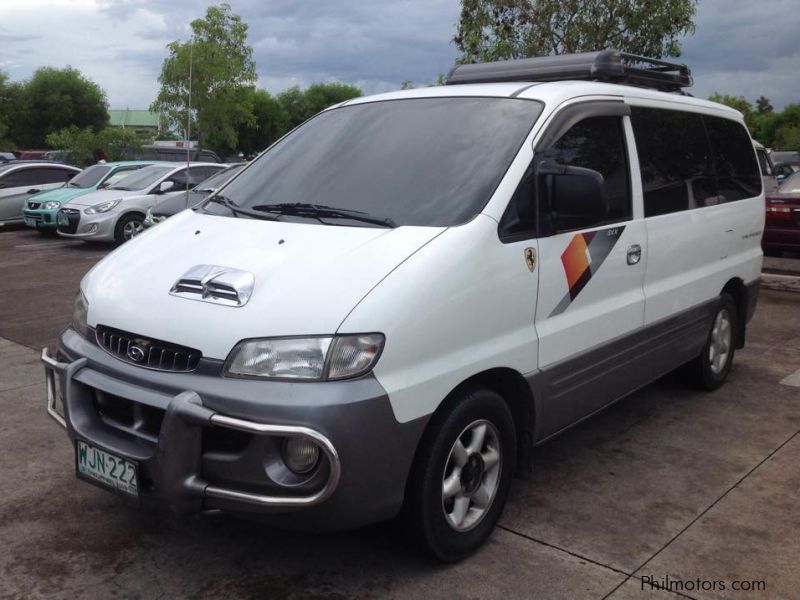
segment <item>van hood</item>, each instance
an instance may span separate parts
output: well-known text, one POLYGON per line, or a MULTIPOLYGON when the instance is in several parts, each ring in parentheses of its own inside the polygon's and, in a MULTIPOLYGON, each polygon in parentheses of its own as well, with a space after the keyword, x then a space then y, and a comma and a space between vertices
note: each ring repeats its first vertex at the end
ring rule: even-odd
POLYGON ((135 190, 131 191, 110 189, 102 189, 75 198, 70 201, 70 206, 75 206, 88 207, 112 200, 140 195, 142 195, 143 190, 135 190))
POLYGON ((118 248, 97 264, 84 278, 81 287, 89 302, 88 321, 90 326, 105 325, 132 333, 201 350, 205 357, 224 360, 235 344, 244 338, 333 334, 361 299, 399 264, 446 229, 431 227, 399 227, 394 229, 310 224, 205 215, 186 210, 118 248), (170 290, 183 275, 200 264, 243 270, 255 276, 252 294, 244 306, 234 307, 171 295, 170 290))

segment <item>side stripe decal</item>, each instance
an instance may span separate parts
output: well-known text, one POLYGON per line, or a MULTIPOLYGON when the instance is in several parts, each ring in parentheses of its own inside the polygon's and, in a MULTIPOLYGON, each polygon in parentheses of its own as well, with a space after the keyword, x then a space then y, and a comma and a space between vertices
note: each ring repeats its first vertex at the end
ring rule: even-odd
POLYGON ((625 225, 608 229, 575 234, 561 256, 561 260, 568 285, 568 291, 548 317, 552 317, 564 312, 586 286, 610 253, 624 231, 625 225))

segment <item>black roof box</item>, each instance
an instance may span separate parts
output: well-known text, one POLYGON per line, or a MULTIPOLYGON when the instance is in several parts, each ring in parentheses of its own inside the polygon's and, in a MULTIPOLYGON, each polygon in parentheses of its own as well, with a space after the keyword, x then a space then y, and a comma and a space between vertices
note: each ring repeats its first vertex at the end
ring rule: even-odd
POLYGON ((570 80, 600 81, 646 87, 666 91, 678 91, 693 84, 691 72, 685 64, 673 63, 612 50, 604 50, 594 52, 551 56, 459 65, 452 69, 445 81, 446 85, 499 82, 546 82, 570 80))

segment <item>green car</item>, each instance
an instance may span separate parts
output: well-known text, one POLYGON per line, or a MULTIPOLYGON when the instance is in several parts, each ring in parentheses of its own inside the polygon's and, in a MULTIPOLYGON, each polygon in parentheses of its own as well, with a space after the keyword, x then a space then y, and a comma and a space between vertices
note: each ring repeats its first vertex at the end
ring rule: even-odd
POLYGON ((112 185, 139 168, 154 164, 158 161, 122 161, 97 164, 82 171, 61 187, 32 195, 25 202, 22 211, 25 224, 42 232, 57 231, 56 214, 63 204, 74 198, 112 185))

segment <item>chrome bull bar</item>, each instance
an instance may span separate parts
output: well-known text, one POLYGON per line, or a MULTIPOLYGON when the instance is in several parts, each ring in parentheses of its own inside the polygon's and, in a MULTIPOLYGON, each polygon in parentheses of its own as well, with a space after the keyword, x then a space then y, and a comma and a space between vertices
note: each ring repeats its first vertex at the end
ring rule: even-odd
MULTIPOLYGON (((265 507, 301 507, 319 504, 328 498, 338 486, 341 476, 341 463, 336 449, 327 437, 315 430, 308 427, 259 423, 220 414, 203 406, 199 395, 192 391, 184 391, 173 397, 162 427, 162 434, 168 418, 178 418, 185 427, 210 426, 237 430, 256 435, 271 435, 283 437, 305 437, 315 442, 329 461, 329 473, 327 482, 318 492, 305 496, 277 496, 253 493, 209 484, 201 481, 194 473, 193 483, 183 491, 190 493, 201 493, 203 497, 226 500, 265 507)), ((61 362, 49 355, 48 348, 43 348, 40 359, 44 365, 47 391, 47 414, 66 430, 70 431, 67 421, 69 417, 67 409, 63 415, 57 411, 58 395, 56 385, 56 374, 62 377, 62 404, 69 404, 64 395, 68 393, 69 383, 76 373, 87 365, 87 358, 80 358, 70 363, 61 362)), ((158 435, 159 455, 169 455, 161 447, 170 444, 165 435, 158 435)))

